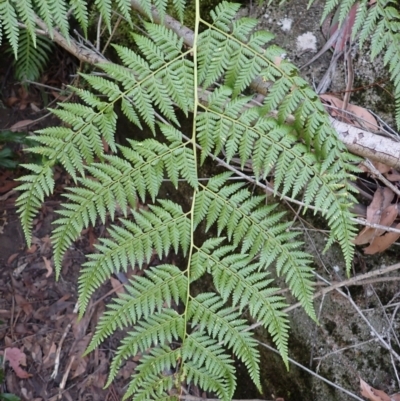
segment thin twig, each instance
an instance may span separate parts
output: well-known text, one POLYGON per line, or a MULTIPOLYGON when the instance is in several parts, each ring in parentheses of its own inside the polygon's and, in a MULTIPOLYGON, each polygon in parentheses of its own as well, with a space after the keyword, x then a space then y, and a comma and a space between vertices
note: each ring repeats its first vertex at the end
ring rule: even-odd
POLYGON ((100 35, 102 20, 102 16, 100 13, 97 26, 96 49, 98 53, 99 51, 100 53, 100 35))
POLYGON ((400 197, 400 191, 397 186, 393 185, 390 181, 385 178, 373 164, 369 159, 366 159, 362 164, 367 168, 383 183, 388 187, 396 194, 400 197))
POLYGON ((101 53, 104 54, 112 39, 116 31, 116 30, 120 23, 122 19, 122 16, 119 16, 108 39, 101 53))
MULTIPOLYGON (((62 336, 56 352, 55 364, 53 372, 51 376, 53 380, 57 378, 60 362, 60 358, 62 346, 65 339, 72 325, 72 319, 66 327, 62 336)), ((74 315, 78 310, 78 303, 76 303, 73 311, 74 315)))

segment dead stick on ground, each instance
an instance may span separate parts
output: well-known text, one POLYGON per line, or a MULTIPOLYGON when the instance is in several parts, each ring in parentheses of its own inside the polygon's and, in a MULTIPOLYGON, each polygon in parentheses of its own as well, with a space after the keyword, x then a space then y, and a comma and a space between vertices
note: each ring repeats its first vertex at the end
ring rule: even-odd
MULTIPOLYGON (((72 325, 72 318, 70 322, 67 326, 66 326, 58 347, 56 352, 55 365, 53 372, 51 376, 53 380, 57 377, 60 364, 60 358, 62 346, 65 339, 72 325)), ((76 303, 73 313, 76 314, 78 310, 78 303, 76 303)))
POLYGON ((75 359, 75 355, 72 355, 69 362, 59 387, 59 392, 58 399, 62 399, 63 389, 64 391, 65 387, 69 374, 71 367, 75 359))

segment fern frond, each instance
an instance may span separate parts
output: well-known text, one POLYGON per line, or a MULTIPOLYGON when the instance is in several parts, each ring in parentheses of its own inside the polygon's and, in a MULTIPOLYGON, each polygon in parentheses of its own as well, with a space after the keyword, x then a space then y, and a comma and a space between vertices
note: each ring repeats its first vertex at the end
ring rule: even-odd
POLYGON ((95 349, 103 340, 117 329, 131 326, 143 317, 145 319, 156 311, 162 311, 164 303, 170 308, 172 300, 177 303, 181 300, 185 301, 187 290, 187 279, 181 271, 176 266, 163 264, 145 271, 145 277, 135 277, 135 280, 130 280, 130 284, 125 286, 126 294, 120 294, 120 298, 115 298, 99 321, 96 331, 87 349, 87 353, 95 349))
MULTIPOLYGON (((284 60, 275 62, 284 50, 268 44, 273 35, 265 32, 254 32, 255 20, 234 18, 239 6, 223 2, 212 12, 213 24, 207 24, 194 49, 185 49, 182 40, 172 31, 154 24, 145 24, 148 36, 133 35, 138 53, 121 46, 115 46, 122 65, 107 63, 97 66, 105 72, 100 75, 83 75, 92 90, 75 90, 84 104, 63 104, 54 112, 67 126, 42 130, 34 137, 39 144, 30 151, 44 156, 43 166, 27 165, 30 173, 23 178, 17 203, 22 219, 25 236, 29 236, 33 218, 43 199, 53 191, 52 167, 60 161, 76 184, 68 189, 52 236, 56 271, 58 276, 64 253, 85 227, 107 219, 115 220, 117 210, 124 216, 113 224, 83 267, 79 282, 79 313, 83 314, 94 291, 113 274, 132 266, 142 268, 155 252, 161 260, 171 251, 187 257, 185 267, 163 264, 145 270, 144 276, 136 276, 124 286, 125 291, 111 302, 99 322, 87 351, 91 351, 118 329, 131 328, 113 358, 108 384, 112 382, 125 359, 142 354, 124 399, 133 396, 135 400, 171 400, 179 397, 172 387, 178 389, 185 383, 193 383, 214 392, 224 401, 232 399, 236 384, 233 356, 243 362, 257 388, 261 390, 259 352, 243 314, 248 313, 269 331, 286 364, 288 360, 288 320, 285 299, 279 295, 268 270, 272 264, 309 315, 316 320, 312 302, 311 256, 302 251, 297 232, 290 230, 283 213, 267 203, 265 195, 252 195, 244 183, 228 184, 229 172, 210 178, 207 185, 200 184, 196 148, 200 144, 200 162, 223 153, 229 164, 238 156, 241 166, 251 166, 258 181, 273 175, 275 190, 284 196, 301 197, 306 206, 315 206, 327 219, 332 231, 329 243, 336 240, 341 244, 348 268, 351 262, 355 230, 349 210, 352 200, 350 180, 355 169, 351 164, 354 160, 337 139, 318 97, 298 75, 295 66, 284 60), (137 210, 138 199, 156 202, 163 181, 167 179, 177 188, 182 177, 192 189, 192 205, 187 212, 171 201, 159 200, 145 210, 137 210), (117 104, 132 123, 141 128, 144 122, 157 137, 140 141, 128 140, 127 146, 116 146, 114 138, 117 115, 114 109, 117 104), (254 107, 251 96, 242 96, 256 75, 273 82, 262 106, 254 107), (205 275, 211 275, 216 293, 193 294, 192 283, 205 275), (192 137, 179 131, 178 107, 187 115, 196 114, 192 137), (207 232, 215 225, 218 238, 210 238, 201 244, 203 236, 195 237, 203 221, 207 232), (115 154, 104 154, 104 140, 115 154), (190 61, 196 49, 197 63, 190 61)), ((110 26, 112 3, 124 14, 128 12, 129 0, 96 0, 95 5, 110 26)), ((163 19, 167 0, 142 1, 142 6, 150 15, 154 5, 163 19)), ((72 10, 83 25, 87 24, 87 4, 71 1, 72 10)), ((55 6, 65 4, 65 0, 50 0, 44 12, 55 6)), ((48 22, 62 25, 61 17, 50 13, 48 22)), ((183 10, 183 0, 174 0, 175 6, 183 10)))
MULTIPOLYGON (((223 149, 229 162, 236 153, 240 156, 242 166, 250 159, 257 179, 264 179, 273 171, 275 190, 281 189, 283 195, 290 194, 293 198, 302 190, 306 190, 304 198, 306 204, 318 207, 327 218, 331 228, 331 238, 338 241, 345 257, 347 269, 351 264, 354 247, 351 242, 356 234, 356 227, 351 221, 351 214, 347 206, 355 199, 351 194, 352 189, 348 182, 352 177, 350 173, 355 170, 350 164, 352 157, 345 151, 337 153, 343 147, 336 138, 336 134, 331 133, 332 137, 328 138, 329 124, 323 121, 326 117, 325 112, 318 113, 314 107, 313 114, 305 108, 309 107, 304 100, 296 111, 296 116, 299 120, 304 117, 304 109, 308 120, 302 131, 313 132, 307 139, 316 149, 314 155, 305 144, 299 143, 292 126, 281 123, 271 117, 259 117, 265 114, 261 107, 248 107, 240 102, 241 108, 236 107, 237 101, 229 99, 232 94, 231 88, 222 87, 215 90, 208 106, 204 108, 204 113, 198 113, 198 140, 203 149, 202 161, 208 152, 218 155, 223 149), (330 203, 325 200, 328 195, 330 203)), ((272 91, 269 96, 273 100, 266 100, 267 103, 273 101, 276 92, 272 91)), ((289 101, 283 104, 293 111, 293 106, 289 101)), ((317 99, 312 100, 318 103, 317 99)), ((287 113, 287 108, 283 115, 287 113)))
POLYGON ((6 0, 1 2, 0 3, 0 17, 1 27, 5 30, 6 36, 9 41, 14 53, 16 60, 18 57, 18 42, 19 32, 17 16, 13 4, 10 0, 6 0))
POLYGON ((85 1, 77 0, 70 0, 70 3, 73 8, 73 14, 83 30, 85 37, 87 36, 87 32, 89 20, 89 16, 88 11, 87 4, 85 1))
MULTIPOLYGON (((51 0, 47 2, 50 12, 52 19, 52 26, 57 28, 65 38, 69 41, 69 34, 68 9, 68 3, 64 0, 51 0)), ((108 0, 101 0, 106 1, 108 0)))
POLYGON ((50 38, 53 38, 53 29, 54 29, 52 16, 51 9, 47 1, 35 0, 34 1, 36 6, 36 10, 39 17, 45 22, 50 38))
POLYGON ((22 227, 26 241, 30 246, 31 240, 33 219, 44 201, 44 197, 53 193, 54 183, 52 168, 53 164, 48 162, 42 165, 28 164, 20 165, 23 167, 32 172, 32 174, 26 175, 16 180, 24 183, 16 188, 16 189, 23 192, 16 201, 16 205, 20 216, 22 227))
MULTIPOLYGON (((19 17, 24 23, 26 27, 26 30, 33 45, 33 47, 36 47, 36 35, 34 31, 36 23, 35 22, 35 15, 34 11, 32 7, 32 0, 27 0, 23 1, 16 1, 16 7, 19 17)), ((24 52, 20 50, 21 42, 21 37, 20 39, 18 48, 20 53, 24 52)))
POLYGON ((224 344, 226 347, 231 348, 235 355, 244 363, 248 370, 251 378, 256 386, 261 392, 261 387, 259 375, 259 354, 256 341, 252 338, 252 334, 248 332, 244 331, 247 327, 244 319, 240 319, 241 313, 233 310, 233 308, 224 308, 224 302, 217 294, 211 293, 201 293, 196 298, 192 298, 189 302, 187 313, 193 327, 199 325, 201 332, 206 332, 210 337, 215 339, 224 344))
POLYGON ((211 391, 215 392, 218 396, 220 400, 226 401, 230 401, 229 395, 227 391, 229 391, 221 380, 218 376, 210 376, 210 375, 206 368, 198 368, 195 364, 188 362, 184 367, 184 373, 189 383, 193 382, 196 385, 202 388, 206 391, 211 391))
POLYGON ((169 253, 171 246, 177 254, 179 246, 185 256, 190 243, 190 221, 179 206, 169 201, 160 201, 160 206, 149 206, 152 211, 132 212, 136 223, 121 218, 122 227, 115 226, 109 230, 110 239, 101 239, 100 244, 95 247, 100 252, 89 256, 89 261, 84 264, 79 280, 79 303, 81 313, 85 310, 91 295, 102 284, 114 273, 122 270, 126 271, 128 265, 135 266, 136 264, 141 268, 145 261, 149 262, 154 249, 160 258, 169 253))
POLYGON ((48 60, 48 56, 52 50, 52 42, 47 38, 41 35, 35 36, 35 42, 34 42, 31 34, 26 30, 22 30, 19 36, 18 51, 19 55, 19 59, 14 61, 15 67, 15 76, 19 81, 23 81, 27 80, 32 81, 37 81, 48 60))

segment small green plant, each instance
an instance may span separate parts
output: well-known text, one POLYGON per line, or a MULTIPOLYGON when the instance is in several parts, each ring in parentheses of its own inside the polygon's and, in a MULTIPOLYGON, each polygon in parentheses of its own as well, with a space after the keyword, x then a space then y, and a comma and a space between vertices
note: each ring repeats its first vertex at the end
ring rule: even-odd
MULTIPOLYGON (((4 383, 5 377, 4 366, 3 357, 4 356, 0 355, 0 401, 21 401, 20 398, 13 394, 9 393, 5 393, 2 391, 2 387, 4 383)), ((4 324, 2 323, 4 322, 0 321, 0 325, 4 324)))
POLYGON ((33 140, 25 133, 18 133, 6 130, 0 132, 0 147, 1 145, 0 154, 0 167, 9 169, 13 169, 17 167, 20 163, 19 159, 20 159, 13 149, 13 145, 17 144, 22 145, 29 147, 34 145, 37 143, 33 140))

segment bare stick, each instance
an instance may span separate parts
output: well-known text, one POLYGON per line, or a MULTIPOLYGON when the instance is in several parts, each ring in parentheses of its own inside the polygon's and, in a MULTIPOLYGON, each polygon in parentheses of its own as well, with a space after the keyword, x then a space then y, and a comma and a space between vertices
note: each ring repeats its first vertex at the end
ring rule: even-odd
MULTIPOLYGON (((53 372, 51 376, 53 380, 57 377, 60 363, 60 356, 63 343, 72 325, 72 319, 66 327, 62 336, 58 347, 56 353, 55 364, 53 372)), ((76 303, 73 311, 74 315, 78 310, 78 303, 76 303)))

